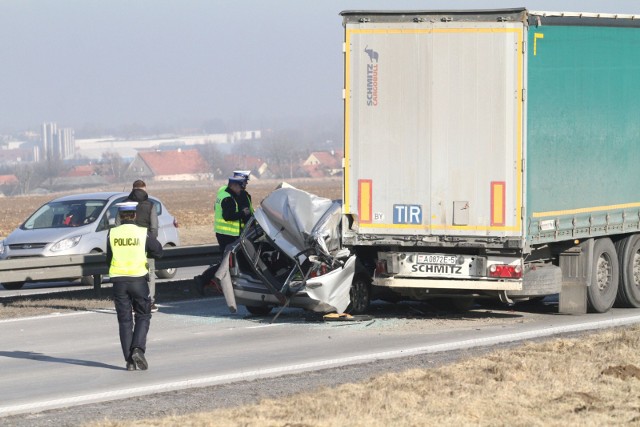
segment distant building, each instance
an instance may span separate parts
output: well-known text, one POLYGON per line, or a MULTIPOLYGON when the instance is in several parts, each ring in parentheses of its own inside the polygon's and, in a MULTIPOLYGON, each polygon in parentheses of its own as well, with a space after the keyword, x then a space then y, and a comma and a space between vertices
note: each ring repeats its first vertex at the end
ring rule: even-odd
POLYGON ((54 158, 53 155, 54 150, 53 148, 54 142, 54 138, 57 132, 57 123, 43 123, 42 128, 42 151, 41 160, 49 160, 54 158))
POLYGON ((52 123, 43 123, 42 128, 42 154, 40 160, 61 160, 73 158, 75 151, 75 139, 74 130, 70 128, 58 128, 56 123, 50 122, 52 123))
POLYGON ((251 171, 251 176, 257 178, 264 176, 267 171, 268 167, 267 163, 258 157, 243 155, 228 155, 224 157, 225 164, 231 169, 227 171, 223 171, 223 173, 231 174, 233 170, 247 170, 251 171))
POLYGON ((302 168, 309 177, 315 178, 319 178, 333 176, 337 176, 342 174, 342 163, 343 155, 342 151, 326 151, 312 152, 309 156, 303 163, 302 168))
POLYGON ((39 151, 36 146, 31 148, 24 148, 6 149, 0 150, 0 165, 13 165, 25 162, 37 161, 37 154, 39 151))
POLYGON ((117 152, 124 160, 133 160, 139 151, 158 150, 174 150, 179 148, 186 149, 195 146, 210 144, 230 145, 237 142, 257 140, 261 139, 262 134, 261 130, 247 130, 216 134, 188 135, 163 135, 150 138, 128 139, 122 139, 111 137, 80 139, 76 140, 76 154, 88 159, 100 159, 105 152, 117 152))
POLYGON ((0 175, 0 194, 8 195, 14 193, 19 184, 18 178, 14 175, 0 175))
POLYGON ((184 181, 207 180, 212 179, 212 174, 206 162, 197 149, 186 150, 178 149, 179 150, 155 151, 147 151, 139 152, 135 159, 131 163, 124 174, 131 179, 149 179, 159 181, 184 181))
POLYGON ((51 187, 57 190, 69 190, 77 188, 95 187, 108 184, 110 181, 109 177, 102 176, 97 173, 95 165, 88 164, 90 165, 78 165, 74 167, 52 180, 51 187))

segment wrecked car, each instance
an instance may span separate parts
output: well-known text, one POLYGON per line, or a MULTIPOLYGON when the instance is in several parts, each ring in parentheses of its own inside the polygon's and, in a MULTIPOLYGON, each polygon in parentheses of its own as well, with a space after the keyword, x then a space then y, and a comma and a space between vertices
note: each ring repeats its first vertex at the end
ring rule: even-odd
POLYGON ((359 314, 369 306, 369 280, 367 275, 361 272, 355 255, 341 245, 341 202, 319 197, 283 183, 265 198, 257 209, 238 240, 228 248, 216 276, 222 282, 228 306, 235 311, 235 304, 244 305, 251 314, 268 315, 274 307, 296 307, 320 313, 348 313, 359 314), (228 291, 231 286, 233 291, 231 296, 228 291))

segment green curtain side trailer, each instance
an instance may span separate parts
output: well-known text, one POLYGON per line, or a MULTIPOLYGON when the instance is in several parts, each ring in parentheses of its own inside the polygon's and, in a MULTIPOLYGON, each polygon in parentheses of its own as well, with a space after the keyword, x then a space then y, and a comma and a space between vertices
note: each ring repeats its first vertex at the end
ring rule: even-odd
POLYGON ((445 297, 465 301, 478 297, 497 298, 509 302, 559 294, 561 312, 607 312, 613 305, 640 308, 640 16, 559 12, 537 12, 521 9, 471 11, 342 11, 344 29, 344 132, 343 243, 357 254, 362 268, 352 288, 353 307, 366 308, 371 297, 423 299, 445 297))

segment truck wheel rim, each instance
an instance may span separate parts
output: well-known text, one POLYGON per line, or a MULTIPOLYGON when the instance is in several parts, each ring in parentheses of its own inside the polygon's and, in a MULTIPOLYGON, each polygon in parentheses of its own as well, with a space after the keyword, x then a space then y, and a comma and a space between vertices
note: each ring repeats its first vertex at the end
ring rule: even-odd
POLYGON ((609 285, 611 281, 612 274, 611 265, 611 261, 607 254, 601 254, 598 260, 597 269, 597 279, 598 287, 600 291, 604 291, 609 285))
POLYGON ((640 287, 640 251, 636 251, 633 258, 633 275, 634 283, 635 287, 640 287))

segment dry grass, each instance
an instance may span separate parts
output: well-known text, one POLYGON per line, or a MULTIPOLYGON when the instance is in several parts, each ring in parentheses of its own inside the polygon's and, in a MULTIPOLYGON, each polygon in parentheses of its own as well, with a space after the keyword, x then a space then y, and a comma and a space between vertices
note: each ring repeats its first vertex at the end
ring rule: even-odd
POLYGON ((341 426, 436 426, 441 425, 472 426, 565 426, 640 425, 640 326, 625 330, 621 329, 570 339, 557 339, 542 343, 528 343, 514 349, 497 351, 487 355, 434 369, 416 369, 397 374, 388 374, 359 383, 299 394, 280 400, 265 400, 257 404, 197 414, 128 422, 106 422, 89 424, 94 427, 139 426, 341 426))

